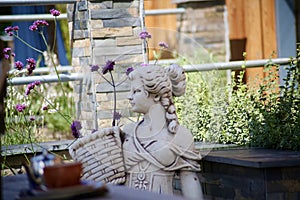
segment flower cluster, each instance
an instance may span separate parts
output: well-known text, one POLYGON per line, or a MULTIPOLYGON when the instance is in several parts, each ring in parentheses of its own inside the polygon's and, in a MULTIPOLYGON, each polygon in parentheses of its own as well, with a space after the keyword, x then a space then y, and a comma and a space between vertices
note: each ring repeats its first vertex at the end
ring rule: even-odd
POLYGON ((145 39, 149 38, 150 39, 152 37, 151 34, 150 34, 146 31, 142 31, 139 35, 140 40, 141 39, 145 39))
POLYGON ((80 136, 80 131, 82 128, 80 121, 76 120, 74 120, 71 125, 72 135, 73 133, 74 138, 79 138, 80 136))
POLYGON ((32 74, 32 73, 36 66, 36 62, 34 58, 27 58, 26 61, 27 61, 27 65, 28 75, 32 74))
POLYGON ((26 106, 25 104, 17 104, 15 107, 18 112, 23 112, 25 110, 26 106))
POLYGON ((56 17, 56 16, 60 16, 61 13, 59 13, 61 12, 55 9, 51 9, 50 12, 52 15, 56 17))
POLYGON ((36 86, 40 85, 42 83, 39 81, 35 81, 27 85, 27 87, 25 91, 25 95, 29 96, 28 95, 31 93, 31 89, 32 91, 35 87, 36 86))
POLYGON ((10 27, 6 27, 4 30, 6 34, 7 33, 9 36, 13 36, 14 35, 14 31, 18 31, 19 29, 19 27, 17 26, 8 26, 10 27))
POLYGON ((37 20, 33 22, 33 23, 29 28, 29 30, 34 31, 38 30, 39 27, 49 26, 49 23, 47 21, 43 20, 37 20))
POLYGON ((7 59, 8 59, 10 55, 14 57, 15 57, 15 53, 10 50, 12 49, 8 47, 3 49, 4 58, 7 59))

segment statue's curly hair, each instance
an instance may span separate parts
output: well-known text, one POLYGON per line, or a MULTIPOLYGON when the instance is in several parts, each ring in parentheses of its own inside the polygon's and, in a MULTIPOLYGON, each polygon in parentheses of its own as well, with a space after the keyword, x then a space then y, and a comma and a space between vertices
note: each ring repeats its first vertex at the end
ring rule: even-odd
POLYGON ((176 109, 174 103, 173 96, 180 96, 185 93, 186 83, 186 77, 183 68, 176 64, 172 64, 172 65, 165 67, 160 66, 156 65, 152 65, 138 68, 128 75, 130 80, 136 78, 140 78, 143 84, 145 90, 150 93, 155 94, 160 96, 160 101, 162 105, 166 111, 166 118, 168 126, 168 130, 172 133, 176 133, 178 125, 179 125, 178 120, 176 113, 176 109))

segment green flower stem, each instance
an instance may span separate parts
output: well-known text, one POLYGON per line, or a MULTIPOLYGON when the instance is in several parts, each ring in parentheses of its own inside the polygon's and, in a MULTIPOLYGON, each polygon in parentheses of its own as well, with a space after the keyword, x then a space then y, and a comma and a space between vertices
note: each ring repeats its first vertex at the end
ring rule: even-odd
POLYGON ((54 24, 55 22, 54 31, 54 37, 52 49, 51 51, 54 52, 55 47, 56 43, 56 39, 57 35, 56 37, 57 23, 57 18, 55 15, 55 17, 54 24))
MULTIPOLYGON (((26 125, 26 131, 28 135, 29 141, 31 147, 31 151, 34 152, 33 141, 31 137, 30 130, 30 124, 27 122, 26 117, 24 112, 22 112, 22 116, 24 119, 24 121, 26 125)), ((35 156, 35 153, 34 154, 35 156)))
POLYGON ((110 85, 113 87, 114 87, 114 84, 106 78, 103 74, 98 71, 97 71, 102 78, 110 85))
MULTIPOLYGON (((56 28, 57 24, 55 19, 54 22, 55 20, 55 27, 53 46, 52 51, 50 48, 43 33, 43 31, 40 31, 40 33, 47 48, 47 53, 48 53, 51 60, 52 64, 54 67, 55 72, 58 78, 58 81, 62 90, 63 94, 63 96, 66 96, 63 86, 63 84, 60 77, 59 72, 58 72, 56 64, 54 60, 54 51, 56 40, 56 28)), ((66 103, 65 101, 64 103, 66 103)))
POLYGON ((25 41, 17 35, 15 34, 13 34, 15 37, 27 46, 36 51, 42 54, 43 52, 40 50, 34 47, 25 41))
POLYGON ((68 120, 70 119, 67 119, 65 115, 63 115, 60 111, 56 109, 54 105, 43 95, 34 89, 33 89, 35 93, 36 93, 42 97, 56 112, 57 110, 57 113, 61 115, 70 125, 72 123, 68 120))
POLYGON ((116 106, 116 88, 113 76, 111 71, 109 71, 111 77, 113 89, 114 96, 114 100, 113 115, 112 126, 115 126, 115 123, 116 119, 115 121, 116 106))

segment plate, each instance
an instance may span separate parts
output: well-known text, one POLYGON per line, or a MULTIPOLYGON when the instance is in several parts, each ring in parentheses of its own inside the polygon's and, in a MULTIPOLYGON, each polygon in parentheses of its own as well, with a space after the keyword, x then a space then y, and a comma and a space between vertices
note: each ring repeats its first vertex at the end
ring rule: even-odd
POLYGON ((101 183, 100 183, 83 182, 82 184, 70 187, 67 187, 55 189, 50 189, 46 191, 30 190, 25 191, 21 192, 18 199, 21 200, 60 200, 77 199, 81 199, 93 197, 99 197, 105 195, 108 191, 108 190, 105 184, 101 183))

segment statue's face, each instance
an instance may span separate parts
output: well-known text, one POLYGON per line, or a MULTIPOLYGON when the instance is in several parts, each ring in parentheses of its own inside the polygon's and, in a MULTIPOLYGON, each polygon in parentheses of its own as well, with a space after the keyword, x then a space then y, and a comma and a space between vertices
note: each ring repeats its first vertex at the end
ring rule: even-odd
POLYGON ((149 95, 147 91, 144 90, 143 83, 138 79, 136 79, 131 81, 131 89, 130 93, 128 97, 130 103, 132 107, 132 111, 135 112, 144 114, 148 113, 150 107, 154 104, 155 104, 154 100, 151 95, 149 95))

